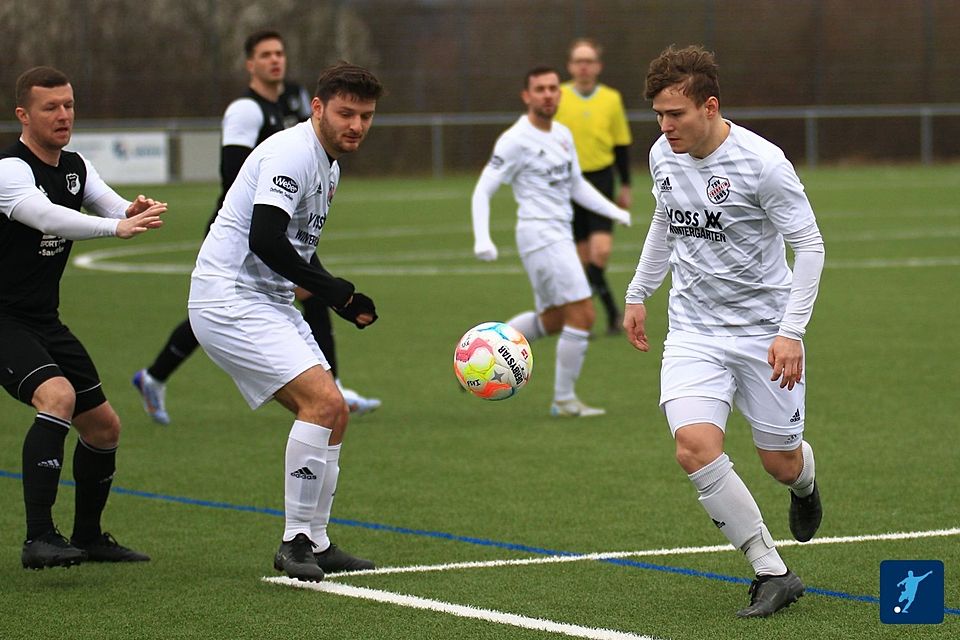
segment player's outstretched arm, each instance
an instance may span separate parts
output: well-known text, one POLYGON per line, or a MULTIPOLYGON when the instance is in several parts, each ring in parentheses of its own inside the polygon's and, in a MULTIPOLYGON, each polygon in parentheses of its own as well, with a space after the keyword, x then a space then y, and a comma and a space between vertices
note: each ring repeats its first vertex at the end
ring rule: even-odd
POLYGON ((108 237, 117 235, 118 219, 108 219, 86 215, 76 210, 53 203, 38 190, 34 196, 25 198, 15 205, 9 214, 11 219, 47 234, 55 235, 70 240, 81 240, 99 237, 108 237))
POLYGON ((580 174, 576 174, 573 178, 571 193, 572 200, 586 209, 630 227, 632 222, 630 212, 620 208, 608 199, 580 174))
POLYGON ((168 209, 166 203, 155 202, 139 212, 128 217, 119 221, 116 231, 116 236, 122 239, 128 239, 152 229, 160 228, 163 224, 160 216, 168 209))
POLYGON ((129 218, 146 211, 156 205, 162 205, 164 208, 164 212, 166 211, 167 203, 157 201, 140 194, 128 206, 125 213, 127 218, 129 218))

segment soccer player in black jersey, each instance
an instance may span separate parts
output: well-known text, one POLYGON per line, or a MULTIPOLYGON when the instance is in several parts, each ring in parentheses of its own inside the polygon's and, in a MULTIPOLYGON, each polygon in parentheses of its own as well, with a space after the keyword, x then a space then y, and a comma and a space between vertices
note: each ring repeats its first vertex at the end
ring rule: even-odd
POLYGON ((13 397, 36 408, 37 415, 23 442, 22 465, 27 532, 21 558, 24 568, 40 569, 50 566, 69 566, 83 561, 128 562, 149 560, 148 556, 118 544, 112 535, 101 530, 101 519, 115 470, 121 422, 104 395, 95 365, 81 343, 59 319, 59 284, 74 240, 111 236, 126 239, 161 226, 166 204, 139 195, 132 203, 122 198, 102 181, 93 166, 79 154, 62 150, 70 141, 74 119, 74 95, 68 77, 51 67, 36 67, 19 76, 16 87, 16 115, 22 126, 20 141, 0 152, 0 383, 13 397), (52 513, 64 460, 64 441, 72 423, 79 436, 73 459, 76 505, 73 533, 69 541, 55 528, 52 513), (83 215, 81 207, 97 216, 83 215))
MULTIPOLYGON (((246 66, 250 79, 247 92, 228 106, 223 116, 220 167, 222 189, 214 211, 207 225, 208 232, 223 203, 224 196, 236 178, 244 161, 254 148, 270 136, 310 117, 310 97, 300 85, 285 81, 286 60, 282 36, 274 30, 260 30, 249 35, 245 42, 246 66)), ((140 392, 144 409, 155 422, 166 425, 171 421, 165 406, 166 380, 199 346, 189 321, 185 319, 172 332, 166 344, 150 366, 135 373, 132 383, 140 392)), ((305 318, 339 382, 333 330, 328 305, 302 289, 296 292, 305 318)), ((359 416, 380 407, 379 399, 362 397, 355 390, 340 388, 351 412, 359 416)))

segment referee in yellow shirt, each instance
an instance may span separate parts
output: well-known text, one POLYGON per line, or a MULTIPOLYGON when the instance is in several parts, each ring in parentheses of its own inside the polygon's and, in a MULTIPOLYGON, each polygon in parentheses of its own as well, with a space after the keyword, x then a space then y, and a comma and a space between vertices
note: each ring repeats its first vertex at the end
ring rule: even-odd
MULTIPOLYGON (((621 95, 618 91, 598 82, 602 66, 601 58, 602 48, 591 38, 579 38, 570 45, 567 67, 572 79, 561 86, 562 96, 555 119, 565 125, 572 131, 579 160, 584 177, 607 197, 626 210, 631 206, 630 173, 628 148, 632 140, 621 95), (615 183, 614 166, 619 177, 619 192, 614 199, 615 183)), ((621 315, 607 284, 605 272, 612 248, 612 221, 574 203, 573 233, 579 255, 594 293, 600 298, 606 310, 608 335, 621 332, 621 315)))

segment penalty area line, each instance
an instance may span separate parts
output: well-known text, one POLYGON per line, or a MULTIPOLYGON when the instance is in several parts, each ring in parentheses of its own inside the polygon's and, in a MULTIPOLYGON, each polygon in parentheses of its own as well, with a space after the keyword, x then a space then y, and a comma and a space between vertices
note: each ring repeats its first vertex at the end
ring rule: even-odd
POLYGON ((598 640, 657 640, 653 637, 608 629, 588 627, 513 614, 490 609, 480 608, 386 591, 354 586, 333 582, 305 582, 285 577, 262 577, 263 581, 268 583, 329 593, 349 597, 396 605, 416 609, 432 611, 527 629, 549 632, 579 638, 598 640))

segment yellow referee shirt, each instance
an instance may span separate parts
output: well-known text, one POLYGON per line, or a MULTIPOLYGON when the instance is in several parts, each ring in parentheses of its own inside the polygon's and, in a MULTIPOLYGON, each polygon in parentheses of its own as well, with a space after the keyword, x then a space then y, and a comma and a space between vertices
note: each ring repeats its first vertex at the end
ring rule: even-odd
POLYGON ((620 92, 600 83, 588 97, 581 96, 574 88, 572 83, 568 82, 561 85, 562 96, 555 119, 569 128, 573 135, 580 165, 583 172, 591 172, 604 169, 614 164, 615 158, 613 150, 615 146, 625 146, 631 144, 632 139, 620 92))

